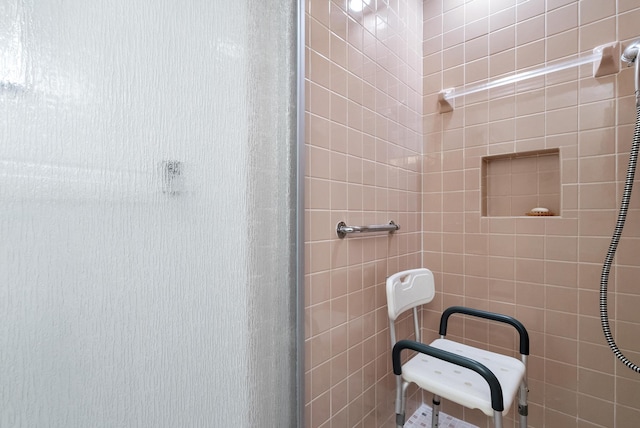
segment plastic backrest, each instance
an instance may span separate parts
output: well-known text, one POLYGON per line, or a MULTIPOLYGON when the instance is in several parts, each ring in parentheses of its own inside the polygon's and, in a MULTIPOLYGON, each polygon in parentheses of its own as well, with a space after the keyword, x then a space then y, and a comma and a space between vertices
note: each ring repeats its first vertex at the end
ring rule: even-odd
POLYGON ((391 276, 387 279, 386 288, 388 312, 390 320, 395 321, 399 315, 405 311, 417 306, 431 302, 435 295, 434 278, 432 272, 425 268, 420 268, 399 272, 391 276))

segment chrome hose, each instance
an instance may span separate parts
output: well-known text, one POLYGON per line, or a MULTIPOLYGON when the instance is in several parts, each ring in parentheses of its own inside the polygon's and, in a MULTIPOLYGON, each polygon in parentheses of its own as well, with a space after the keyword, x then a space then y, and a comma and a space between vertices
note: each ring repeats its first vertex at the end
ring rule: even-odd
POLYGON ((629 360, 619 349, 614 340, 610 329, 607 305, 607 289, 610 270, 623 229, 625 222, 631 196, 640 145, 640 106, 636 106, 637 113, 635 127, 622 199, 617 221, 611 241, 603 266, 600 284, 600 315, 602 328, 608 345, 614 354, 624 365, 640 374, 640 367, 629 360))

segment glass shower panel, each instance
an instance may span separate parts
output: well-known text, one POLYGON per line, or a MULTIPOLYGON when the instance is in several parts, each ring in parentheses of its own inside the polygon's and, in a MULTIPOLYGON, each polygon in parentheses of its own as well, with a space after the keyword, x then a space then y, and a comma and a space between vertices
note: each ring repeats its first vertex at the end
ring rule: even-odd
POLYGON ((295 167, 295 4, 261 4, 253 2, 181 2, 166 0, 115 0, 110 2, 5 0, 0 3, 0 337, 0 427, 223 426, 256 426, 256 414, 264 426, 293 426, 296 415, 296 368, 295 167))

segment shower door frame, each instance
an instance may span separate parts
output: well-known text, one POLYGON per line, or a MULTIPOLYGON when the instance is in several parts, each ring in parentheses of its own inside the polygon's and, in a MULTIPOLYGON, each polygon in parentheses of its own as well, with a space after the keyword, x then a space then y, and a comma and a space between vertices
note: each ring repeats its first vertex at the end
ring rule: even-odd
POLYGON ((296 83, 297 88, 296 101, 296 119, 297 123, 296 136, 297 151, 296 155, 297 163, 296 171, 297 185, 296 245, 297 249, 296 254, 297 303, 296 308, 296 336, 297 348, 296 352, 297 404, 297 426, 301 428, 305 426, 305 397, 304 366, 305 356, 304 352, 305 344, 305 300, 304 296, 305 284, 305 238, 304 234, 305 228, 304 220, 305 216, 305 145, 305 10, 305 0, 297 0, 297 37, 296 54, 297 58, 296 83))

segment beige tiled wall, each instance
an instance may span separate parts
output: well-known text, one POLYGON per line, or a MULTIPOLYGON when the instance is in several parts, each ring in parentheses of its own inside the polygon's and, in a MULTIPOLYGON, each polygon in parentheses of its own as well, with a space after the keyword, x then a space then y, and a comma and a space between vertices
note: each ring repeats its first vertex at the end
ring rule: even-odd
MULTIPOLYGON (((436 272, 442 298, 425 313, 430 323, 436 323, 432 313, 454 303, 476 306, 515 315, 527 325, 532 339, 530 363, 530 427, 634 427, 640 419, 640 376, 617 362, 605 343, 599 322, 599 284, 601 268, 615 223, 630 148, 635 116, 632 69, 613 75, 593 79, 590 64, 502 88, 478 93, 457 102, 454 112, 441 114, 437 110, 437 94, 441 89, 480 83, 576 57, 602 44, 619 40, 623 47, 640 35, 640 0, 599 1, 543 0, 424 0, 424 198, 423 264, 436 272), (483 157, 558 148, 560 156, 560 216, 548 218, 517 216, 482 216, 481 166, 483 157)), ((640 198, 634 196, 609 287, 611 323, 623 352, 640 363, 640 310, 640 285, 637 280, 640 275, 640 198)), ((457 335, 501 350, 514 339, 486 326, 480 328, 459 324, 457 335)), ((485 416, 445 404, 444 411, 485 427, 485 416)))
POLYGON ((553 151, 529 152, 488 157, 483 158, 481 172, 482 215, 490 217, 503 216, 510 217, 528 215, 557 215, 560 211, 560 183, 559 150, 553 151), (539 208, 548 209, 543 214, 539 208))
MULTIPOLYGON (((606 346, 599 326, 598 291, 601 267, 616 217, 633 132, 634 110, 632 70, 594 79, 589 64, 457 100, 454 112, 439 114, 436 99, 440 89, 478 83, 575 57, 616 39, 624 45, 640 35, 640 0, 423 0, 371 0, 362 13, 349 11, 347 0, 308 0, 307 5, 307 48, 306 309, 306 426, 311 427, 363 427, 392 426, 393 384, 389 362, 389 343, 383 283, 388 273, 423 265, 435 271, 440 294, 423 314, 431 327, 437 325, 436 315, 445 305, 462 304, 514 314, 527 325, 533 342, 530 363, 530 427, 634 427, 640 419, 640 377, 616 361, 606 346), (559 150, 560 176, 559 216, 548 218, 517 216, 483 217, 482 158, 551 149, 559 150), (334 233, 338 220, 355 225, 384 223, 393 219, 403 227, 396 235, 369 235, 339 240, 334 233)), ((640 201, 634 196, 609 287, 611 324, 625 354, 640 363, 639 320, 640 201)), ((450 332, 466 341, 508 350, 515 337, 506 329, 453 322, 450 332)), ((444 411, 485 427, 485 416, 445 403, 444 411)))
POLYGON ((380 427, 393 417, 393 380, 391 375, 384 281, 389 272, 421 265, 422 106, 422 0, 370 0, 362 12, 350 11, 347 0, 308 0, 307 7, 306 93, 307 97, 306 128, 307 167, 306 188, 306 426, 311 427, 380 427), (384 224, 391 220, 401 225, 401 230, 391 235, 384 233, 338 238, 335 231, 337 222, 343 221, 350 225, 384 224))

